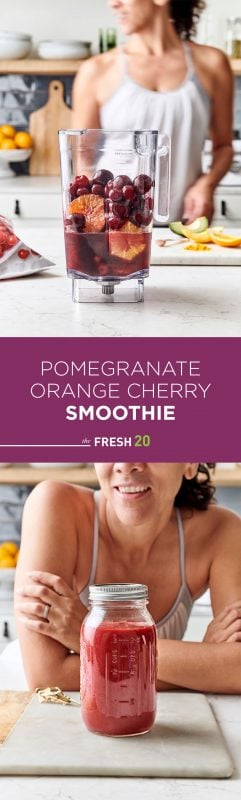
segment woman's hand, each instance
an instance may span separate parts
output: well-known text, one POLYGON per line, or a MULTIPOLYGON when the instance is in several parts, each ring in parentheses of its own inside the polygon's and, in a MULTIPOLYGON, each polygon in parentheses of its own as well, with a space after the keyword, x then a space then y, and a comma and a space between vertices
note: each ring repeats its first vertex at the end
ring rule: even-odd
POLYGON ((214 210, 213 195, 213 191, 206 182, 206 178, 202 177, 192 186, 190 188, 187 192, 184 199, 184 205, 182 219, 183 223, 190 224, 199 217, 204 216, 208 218, 209 223, 211 222, 214 210))
POLYGON ((85 615, 85 610, 80 600, 77 592, 73 591, 63 579, 56 575, 47 572, 36 571, 27 573, 32 582, 16 590, 16 609, 20 614, 19 618, 21 622, 28 629, 52 638, 58 641, 69 650, 79 653, 80 649, 80 628, 85 615))
POLYGON ((208 626, 203 641, 207 643, 239 642, 241 642, 241 600, 240 600, 224 608, 212 621, 208 626))

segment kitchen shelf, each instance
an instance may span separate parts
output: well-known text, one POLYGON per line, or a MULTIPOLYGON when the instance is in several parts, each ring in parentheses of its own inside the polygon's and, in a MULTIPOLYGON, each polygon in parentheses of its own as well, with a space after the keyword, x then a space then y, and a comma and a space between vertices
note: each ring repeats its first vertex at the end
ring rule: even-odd
MULTIPOLYGON (((13 60, 7 59, 0 59, 0 74, 23 74, 56 75, 74 75, 78 70, 81 64, 87 58, 67 60, 56 59, 51 60, 36 58, 27 58, 25 59, 17 59, 13 60)), ((235 75, 241 75, 241 59, 230 59, 231 67, 235 75)))
POLYGON ((94 467, 90 466, 60 467, 32 467, 25 464, 14 464, 13 466, 1 467, 0 470, 0 484, 35 485, 40 482, 47 479, 66 481, 70 483, 76 483, 81 485, 96 486, 98 483, 95 472, 94 467))
MULTIPOLYGON (((96 486, 98 482, 95 471, 93 466, 89 466, 61 467, 32 467, 25 464, 16 464, 0 468, 0 484, 30 485, 34 485, 41 481, 46 479, 59 480, 91 487, 96 486)), ((241 487, 241 465, 238 465, 231 469, 225 468, 216 469, 213 477, 213 481, 216 486, 231 487, 241 487)))
POLYGON ((36 58, 32 59, 17 59, 13 60, 7 59, 4 60, 0 59, 0 74, 26 74, 37 75, 35 74, 44 75, 73 75, 77 72, 80 65, 86 58, 75 60, 74 59, 68 60, 57 59, 51 60, 36 58))

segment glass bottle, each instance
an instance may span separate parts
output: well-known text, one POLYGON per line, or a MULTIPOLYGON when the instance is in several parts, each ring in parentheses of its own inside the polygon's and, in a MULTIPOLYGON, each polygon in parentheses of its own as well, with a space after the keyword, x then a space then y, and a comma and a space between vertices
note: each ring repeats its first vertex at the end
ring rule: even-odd
POLYGON ((113 736, 130 736, 144 733, 150 730, 154 724, 156 712, 156 630, 154 621, 147 609, 148 595, 147 586, 140 584, 117 583, 89 586, 90 610, 82 623, 80 645, 80 676, 82 716, 86 726, 91 732, 113 736))
POLYGON ((107 50, 111 49, 115 47, 116 47, 117 42, 116 29, 114 28, 107 28, 106 35, 106 46, 107 50))
POLYGON ((226 23, 226 29, 225 46, 226 52, 229 57, 233 57, 233 37, 234 33, 233 29, 234 23, 234 18, 227 18, 226 23))
POLYGON ((232 54, 233 58, 241 59, 241 18, 237 17, 234 21, 233 45, 232 54))
POLYGON ((105 49, 104 42, 104 33, 103 29, 99 29, 99 53, 103 53, 105 49))

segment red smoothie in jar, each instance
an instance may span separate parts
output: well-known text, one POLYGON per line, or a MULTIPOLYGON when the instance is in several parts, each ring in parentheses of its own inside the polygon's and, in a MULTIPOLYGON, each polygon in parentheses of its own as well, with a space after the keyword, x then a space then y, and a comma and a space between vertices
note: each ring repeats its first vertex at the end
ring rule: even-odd
MULTIPOLYGON (((91 611, 83 623, 81 634, 81 693, 82 715, 87 728, 93 732, 115 736, 137 735, 146 732, 152 728, 156 713, 156 630, 154 622, 146 610, 149 619, 131 619, 128 608, 122 618, 91 620, 91 611)), ((115 606, 113 616, 118 616, 115 606)))

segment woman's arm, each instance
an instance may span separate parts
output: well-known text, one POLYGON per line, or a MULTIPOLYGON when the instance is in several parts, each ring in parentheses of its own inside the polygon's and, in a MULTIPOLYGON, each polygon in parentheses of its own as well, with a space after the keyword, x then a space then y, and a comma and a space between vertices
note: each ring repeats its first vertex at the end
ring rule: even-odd
POLYGON ((100 124, 99 106, 97 98, 97 90, 96 86, 99 75, 98 61, 98 57, 87 60, 81 67, 74 80, 72 95, 72 128, 79 130, 87 128, 92 129, 100 129, 100 124))
POLYGON ((209 584, 214 618, 208 627, 203 642, 181 642, 162 640, 158 641, 158 677, 160 690, 179 687, 191 689, 196 691, 241 694, 241 519, 233 513, 221 508, 216 510, 216 519, 213 535, 213 554, 210 567, 209 584))
POLYGON ((158 644, 158 689, 165 691, 169 689, 185 688, 196 691, 229 694, 241 694, 241 647, 239 643, 208 644, 203 642, 183 642, 160 640, 158 644))
POLYGON ((79 652, 79 634, 81 623, 86 613, 73 584, 73 576, 75 572, 78 549, 77 531, 75 524, 76 487, 53 482, 44 482, 35 488, 28 499, 24 509, 21 547, 15 582, 15 607, 18 632, 26 675, 30 687, 59 684, 63 690, 79 689, 79 655, 70 654, 70 649, 79 652), (49 614, 45 619, 44 612, 49 605, 49 614), (41 571, 30 575, 35 570, 41 571))
MULTIPOLYGON (((209 135, 212 141, 213 153, 212 165, 209 172, 200 176, 187 193, 184 202, 183 218, 190 222, 199 216, 206 215, 210 222, 213 214, 213 196, 215 188, 228 170, 232 160, 232 132, 233 110, 233 76, 229 61, 224 52, 209 47, 210 55, 208 60, 210 72, 212 108, 212 114, 209 135)), ((203 50, 207 51, 207 48, 201 48, 201 54, 203 59, 203 50)), ((198 69, 202 70, 205 66, 200 64, 198 69)))

